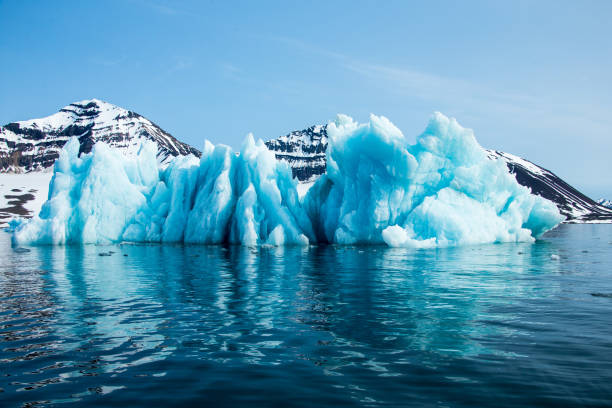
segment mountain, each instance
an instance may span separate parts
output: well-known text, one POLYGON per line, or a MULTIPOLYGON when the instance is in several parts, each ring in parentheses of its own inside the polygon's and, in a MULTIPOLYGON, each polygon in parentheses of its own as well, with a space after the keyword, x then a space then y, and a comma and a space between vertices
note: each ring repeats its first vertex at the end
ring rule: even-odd
POLYGON ((163 165, 176 156, 189 154, 200 155, 198 150, 176 139, 149 120, 136 113, 96 99, 92 99, 70 104, 51 116, 8 124, 0 128, 0 172, 9 173, 21 173, 44 170, 52 166, 59 156, 59 152, 70 137, 77 136, 81 145, 81 152, 88 153, 96 142, 102 140, 111 145, 123 149, 125 154, 135 154, 142 140, 147 139, 155 141, 158 146, 158 159, 163 165))
POLYGON ((270 151, 274 151, 277 159, 285 161, 291 166, 293 174, 300 182, 307 182, 316 180, 319 176, 325 173, 325 161, 326 157, 325 153, 327 146, 327 125, 316 125, 300 131, 295 131, 281 137, 264 142, 270 151))
POLYGON ((612 222, 612 210, 601 205, 576 189, 550 171, 531 162, 511 154, 492 150, 487 150, 490 157, 504 160, 510 170, 514 174, 519 184, 529 187, 534 193, 555 202, 561 213, 566 217, 568 222, 612 222))
MULTIPOLYGON (((149 120, 136 113, 96 99, 92 99, 70 104, 51 116, 39 119, 10 123, 0 128, 0 173, 4 173, 0 179, 0 224, 15 215, 29 216, 38 211, 48 189, 48 182, 51 176, 50 169, 63 146, 71 136, 78 136, 81 146, 81 152, 89 152, 95 142, 102 140, 129 155, 136 153, 142 140, 154 140, 158 146, 158 160, 162 165, 168 163, 174 156, 192 154, 199 157, 200 151, 179 141, 149 120)), ((604 207, 611 202, 596 202, 572 187, 553 173, 531 162, 510 154, 488 149, 489 158, 504 160, 519 183, 530 188, 535 193, 555 202, 562 214, 566 216, 568 222, 612 222, 612 209, 604 207)), ((300 182, 298 187, 301 196, 319 176, 325 173, 325 153, 328 141, 326 125, 316 125, 266 142, 267 147, 275 153, 277 159, 285 161, 292 167, 293 174, 300 182)))
POLYGON ((597 200, 597 203, 602 206, 608 208, 612 209, 612 200, 608 200, 603 198, 601 198, 597 200))
MULTIPOLYGON (((612 210, 593 200, 580 192, 550 171, 524 159, 508 153, 492 150, 487 150, 489 158, 503 160, 516 178, 518 183, 527 187, 534 193, 554 202, 569 222, 577 223, 612 222, 612 210)), ((313 126, 301 131, 295 131, 285 136, 266 142, 267 147, 275 153, 277 159, 286 161, 293 168, 293 174, 301 183, 311 183, 325 172, 325 151, 327 147, 327 126, 313 126)))

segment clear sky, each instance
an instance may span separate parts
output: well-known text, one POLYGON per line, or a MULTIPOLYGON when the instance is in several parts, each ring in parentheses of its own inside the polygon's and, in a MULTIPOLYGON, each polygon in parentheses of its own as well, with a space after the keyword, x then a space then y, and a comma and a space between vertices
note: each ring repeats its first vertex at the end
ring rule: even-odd
POLYGON ((340 112, 365 122, 370 112, 388 116, 411 140, 423 130, 430 114, 436 110, 457 118, 461 125, 472 128, 483 146, 517 154, 551 170, 594 198, 612 195, 612 1, 340 1, 165 1, 161 0, 51 1, 0 0, 0 124, 47 115, 74 101, 96 97, 143 114, 180 139, 201 148, 205 139, 238 147, 248 131, 265 140, 332 119, 340 112))

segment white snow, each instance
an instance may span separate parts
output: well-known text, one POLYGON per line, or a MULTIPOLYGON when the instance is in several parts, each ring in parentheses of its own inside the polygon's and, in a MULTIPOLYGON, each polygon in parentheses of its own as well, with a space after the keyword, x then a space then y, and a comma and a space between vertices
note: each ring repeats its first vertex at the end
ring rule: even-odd
MULTIPOLYGON (((25 203, 24 208, 30 212, 29 216, 33 216, 39 213, 42 206, 47 199, 48 195, 50 181, 53 175, 53 172, 33 172, 29 173, 16 174, 8 173, 0 173, 0 209, 8 207, 11 200, 6 198, 7 195, 15 195, 32 194, 35 198, 25 203), (21 190, 18 192, 11 190, 21 190)), ((0 218, 0 226, 5 226, 7 222, 11 218, 0 218)), ((0 214, 10 217, 14 216, 0 210, 0 214)))
POLYGON ((527 160, 521 158, 515 155, 509 153, 492 150, 487 150, 487 152, 491 157, 501 158, 507 161, 515 163, 520 165, 536 175, 544 175, 545 173, 542 168, 538 166, 527 160))

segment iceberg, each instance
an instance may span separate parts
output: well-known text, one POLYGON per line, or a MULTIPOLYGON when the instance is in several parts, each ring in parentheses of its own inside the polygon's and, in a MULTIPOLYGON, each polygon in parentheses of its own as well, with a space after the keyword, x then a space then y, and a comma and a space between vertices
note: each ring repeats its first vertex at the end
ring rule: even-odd
POLYGON ((471 130, 462 128, 455 119, 450 119, 436 112, 414 145, 409 145, 401 132, 388 119, 371 115, 369 124, 359 125, 347 116, 340 115, 336 121, 328 126, 327 173, 320 178, 307 194, 304 205, 310 217, 318 241, 345 244, 385 243, 391 246, 426 247, 501 242, 532 241, 561 222, 563 218, 553 203, 531 193, 529 189, 519 185, 502 160, 491 160, 477 142, 471 130))
POLYGON ((79 155, 79 142, 74 137, 65 146, 56 162, 47 200, 39 215, 14 227, 13 240, 15 245, 136 242, 179 242, 209 244, 273 245, 344 244, 381 244, 414 248, 500 242, 532 241, 564 220, 555 205, 518 184, 502 161, 488 158, 470 130, 463 128, 455 121, 437 112, 412 146, 400 131, 385 117, 372 115, 367 124, 359 124, 343 114, 328 126, 329 144, 326 154, 327 170, 300 200, 289 165, 276 159, 263 142, 248 135, 238 154, 228 146, 205 143, 201 159, 191 156, 176 157, 166 168, 159 168, 156 158, 157 148, 153 142, 143 142, 137 155, 128 157, 98 141, 90 154, 79 155))

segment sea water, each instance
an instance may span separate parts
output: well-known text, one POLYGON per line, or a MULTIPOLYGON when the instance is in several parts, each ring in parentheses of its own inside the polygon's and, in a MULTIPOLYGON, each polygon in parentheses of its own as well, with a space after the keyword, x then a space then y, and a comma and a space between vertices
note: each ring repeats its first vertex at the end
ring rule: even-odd
POLYGON ((504 407, 547 406, 612 406, 612 225, 562 225, 534 243, 511 243, 428 249, 389 248, 384 246, 323 246, 262 248, 186 245, 132 245, 11 248, 9 235, 0 232, 0 407, 43 405, 50 406, 285 406, 322 407, 345 406, 504 407))

